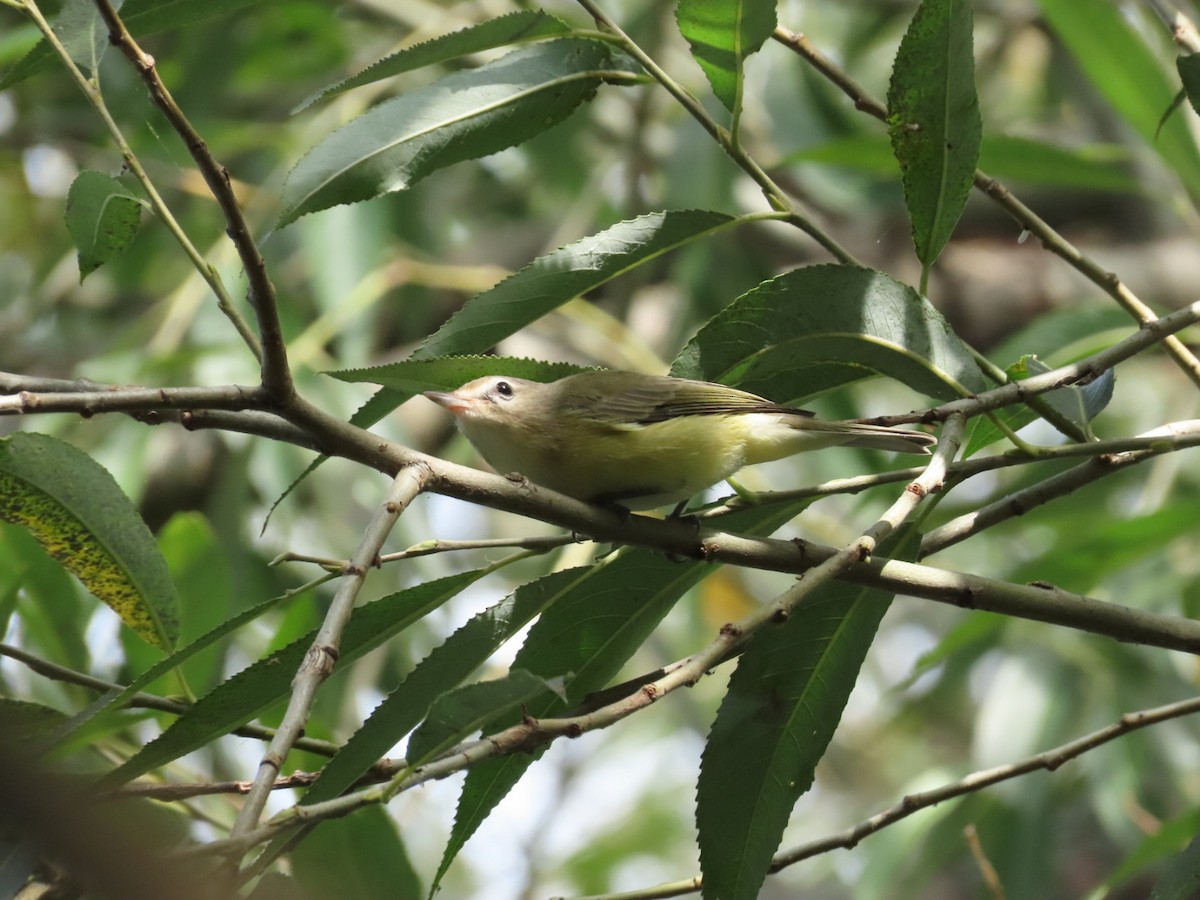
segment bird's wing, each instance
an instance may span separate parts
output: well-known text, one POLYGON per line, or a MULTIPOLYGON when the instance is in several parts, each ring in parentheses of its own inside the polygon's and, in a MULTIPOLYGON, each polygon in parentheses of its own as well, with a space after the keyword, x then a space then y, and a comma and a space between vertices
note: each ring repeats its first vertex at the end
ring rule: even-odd
POLYGON ((649 379, 643 378, 616 391, 608 390, 587 397, 587 410, 578 410, 590 418, 622 425, 645 425, 685 416, 778 412, 792 415, 811 416, 809 412, 775 404, 754 394, 704 382, 665 377, 649 379))

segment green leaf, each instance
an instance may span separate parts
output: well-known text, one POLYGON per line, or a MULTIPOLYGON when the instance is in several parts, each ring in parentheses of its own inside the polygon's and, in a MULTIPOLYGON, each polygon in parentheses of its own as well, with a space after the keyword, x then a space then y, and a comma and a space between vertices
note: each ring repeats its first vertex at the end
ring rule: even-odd
POLYGON ((350 786, 427 715, 431 704, 437 696, 454 687, 476 670, 505 642, 543 610, 591 576, 592 568, 570 569, 550 574, 520 587, 503 601, 472 618, 425 658, 376 708, 364 724, 329 762, 303 799, 303 803, 311 804, 336 797, 350 786))
POLYGON ((409 741, 406 761, 410 767, 416 767, 435 758, 497 718, 520 713, 525 705, 550 693, 565 701, 564 676, 548 679, 541 678, 521 669, 514 669, 505 676, 453 689, 443 694, 433 702, 427 718, 413 733, 409 741))
MULTIPOLYGON (((255 662, 201 698, 169 728, 102 780, 102 786, 112 787, 194 750, 240 726, 287 696, 294 676, 317 633, 315 629, 270 655, 255 662)), ((435 609, 482 576, 488 570, 475 570, 432 581, 393 594, 356 609, 346 627, 339 650, 338 669, 348 665, 435 609)))
MULTIPOLYGON (((178 527, 169 526, 162 536, 163 544, 168 547, 169 565, 181 566, 177 553, 169 550, 170 542, 186 538, 192 541, 189 550, 198 557, 181 574, 180 583, 185 585, 180 592, 187 611, 206 589, 210 607, 202 611, 196 610, 188 617, 185 638, 216 616, 211 628, 146 670, 120 690, 107 692, 73 715, 53 737, 53 743, 64 742, 90 721, 107 710, 119 708, 135 694, 191 660, 199 653, 286 601, 296 598, 301 592, 287 592, 263 601, 231 617, 221 609, 220 590, 228 590, 228 575, 223 557, 218 557, 211 543, 212 535, 208 528, 201 528, 199 516, 187 516, 192 525, 181 533, 178 527)), ((209 684, 206 676, 212 666, 206 665, 198 670, 194 664, 184 669, 195 677, 198 685, 209 684)))
POLYGON ((1100 888, 1111 891, 1124 883, 1146 875, 1149 868, 1156 863, 1169 857, 1173 858, 1150 894, 1151 900, 1188 900, 1195 897, 1200 889, 1200 841, 1194 840, 1200 829, 1200 810, 1191 808, 1174 818, 1162 823, 1151 833, 1145 836, 1105 878, 1100 888))
MULTIPOLYGON (((262 2, 262 0, 128 0, 120 9, 122 19, 133 37, 137 38, 178 29, 216 17, 225 16, 262 2)), ((30 77, 45 68, 57 55, 46 41, 42 40, 15 66, 0 79, 0 90, 6 89, 30 77)), ((96 38, 107 43, 107 31, 96 38)), ((94 5, 84 0, 72 0, 72 2, 94 5)))
POLYGON ((818 265, 793 270, 763 283, 740 297, 707 323, 679 354, 671 374, 732 384, 781 402, 812 396, 877 373, 891 377, 922 393, 947 401, 986 388, 976 362, 939 313, 912 288, 873 270, 833 265, 818 265))
MULTIPOLYGON (((1085 529, 1076 521, 1069 523, 1078 527, 1062 527, 1037 545, 1041 555, 1025 557, 1010 569, 1009 580, 1015 583, 1047 581, 1071 591, 1090 592, 1107 579, 1136 565, 1161 557, 1172 543, 1186 541, 1180 537, 1192 534, 1200 523, 1200 511, 1193 499, 1183 499, 1158 507, 1150 514, 1125 517, 1092 516, 1085 529)), ((1057 514, 1053 508, 1039 514, 1050 520, 1057 514)))
POLYGON ((1183 182, 1193 199, 1200 198, 1200 156, 1185 116, 1173 116, 1159 128, 1160 114, 1172 104, 1176 88, 1167 77, 1160 61, 1131 26, 1120 8, 1109 0, 1039 0, 1047 21, 1056 35, 1069 50, 1079 66, 1112 106, 1161 156, 1183 182))
POLYGON ((302 101, 292 112, 298 112, 315 103, 345 91, 413 70, 460 58, 467 55, 518 43, 534 41, 569 34, 572 28, 561 20, 541 10, 521 10, 479 23, 420 43, 384 57, 356 74, 321 90, 302 101))
POLYGON ((303 896, 309 898, 347 897, 356 900, 423 900, 425 895, 419 877, 411 863, 394 821, 383 807, 374 806, 359 810, 352 815, 322 823, 322 827, 302 842, 290 855, 291 864, 299 882, 304 885, 303 896))
MULTIPOLYGON (((704 562, 677 562, 645 550, 630 550, 596 565, 573 591, 560 598, 540 616, 511 665, 546 678, 574 673, 567 687, 567 700, 548 699, 530 704, 527 712, 535 718, 556 715, 606 686, 682 595, 713 570, 704 562)), ((487 760, 468 771, 455 818, 454 826, 433 884, 435 889, 455 857, 472 834, 543 752, 543 747, 528 753, 487 760)), ((768 507, 747 510, 722 518, 722 528, 746 534, 769 534, 797 513, 797 505, 776 509, 768 507)), ((519 721, 512 715, 487 724, 483 733, 492 733, 519 721)))
POLYGON ((166 565, 148 528, 110 474, 90 457, 65 442, 37 433, 18 433, 0 441, 0 517, 27 529, 47 552, 78 577, 88 590, 116 612, 125 623, 150 644, 169 651, 177 639, 179 627, 176 596, 166 565))
POLYGON ((776 0, 679 0, 676 9, 676 17, 681 34, 688 40, 693 55, 708 79, 717 97, 735 116, 739 115, 744 84, 743 67, 745 60, 760 49, 776 27, 776 0))
POLYGON ((77 176, 68 192, 66 208, 66 220, 69 231, 77 247, 80 281, 97 268, 125 250, 133 239, 139 226, 142 201, 118 180, 97 171, 84 171, 77 176))
POLYGON ((912 223, 912 234, 917 255, 926 269, 933 264, 953 231, 971 191, 981 144, 982 126, 975 86, 973 50, 973 18, 968 0, 923 0, 905 33, 896 58, 887 96, 889 135, 902 172, 905 200, 912 223))
MULTIPOLYGON (((719 709, 702 758, 697 791, 697 822, 704 898, 751 900, 757 898, 795 801, 812 785, 816 766, 829 744, 891 595, 881 591, 833 582, 819 589, 801 603, 785 621, 767 626, 752 638, 741 657, 719 709)), ((886 555, 906 554, 916 550, 915 529, 890 542, 886 555)))
POLYGON ((303 215, 341 204, 362 201, 405 189, 432 172, 464 160, 485 156, 522 143, 567 118, 579 105, 591 99, 602 82, 636 79, 636 64, 609 45, 596 41, 563 39, 520 49, 476 69, 454 73, 431 85, 388 100, 332 133, 300 160, 288 174, 282 192, 279 228, 303 215))

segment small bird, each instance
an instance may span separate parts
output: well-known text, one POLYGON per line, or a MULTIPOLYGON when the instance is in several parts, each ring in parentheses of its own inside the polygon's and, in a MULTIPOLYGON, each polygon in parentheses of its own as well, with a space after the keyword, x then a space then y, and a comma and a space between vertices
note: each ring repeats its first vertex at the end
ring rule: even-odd
POLYGON ((928 455, 937 438, 925 433, 857 423, 822 421, 807 411, 775 403, 754 394, 715 383, 618 371, 587 371, 546 383, 505 376, 487 376, 468 382, 453 392, 427 391, 423 395, 451 412, 467 438, 498 473, 519 473, 535 483, 587 502, 644 510, 682 501, 730 476, 743 467, 829 446, 846 445, 928 455))

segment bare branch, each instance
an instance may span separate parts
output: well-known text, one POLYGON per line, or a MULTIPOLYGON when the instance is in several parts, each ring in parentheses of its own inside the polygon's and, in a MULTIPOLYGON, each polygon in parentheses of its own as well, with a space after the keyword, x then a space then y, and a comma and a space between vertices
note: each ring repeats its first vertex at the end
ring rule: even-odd
POLYGON ((249 795, 238 816, 231 833, 234 838, 255 826, 288 753, 301 733, 307 720, 317 688, 331 675, 338 657, 340 640, 368 571, 377 561, 379 550, 401 513, 424 488, 423 470, 407 466, 398 474, 386 499, 370 522, 333 599, 323 622, 293 681, 293 689, 287 710, 271 743, 261 762, 249 795))

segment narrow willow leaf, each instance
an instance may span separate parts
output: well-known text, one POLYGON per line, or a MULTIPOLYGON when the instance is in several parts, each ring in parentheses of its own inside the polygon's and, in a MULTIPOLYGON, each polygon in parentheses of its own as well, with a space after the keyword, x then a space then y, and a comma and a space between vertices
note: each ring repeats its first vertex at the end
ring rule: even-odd
POLYGON ((564 677, 544 679, 520 669, 514 669, 505 676, 453 689, 440 696, 433 702, 426 720, 413 733, 408 744, 407 761, 410 767, 418 766, 435 758, 498 717, 519 714, 528 703, 549 693, 565 700, 564 677))
MULTIPOLYGON (((102 780, 102 787, 112 787, 203 746, 245 723, 259 713, 284 699, 290 691, 292 680, 317 633, 315 629, 270 655, 255 662, 201 698, 165 731, 102 780)), ((356 609, 345 629, 339 651, 338 668, 344 667, 381 644, 444 603, 488 571, 475 570, 428 582, 383 598, 356 609)))
POLYGON ((282 193, 279 226, 285 225, 305 214, 342 204, 362 201, 407 188, 431 172, 465 160, 481 157, 522 143, 567 118, 581 103, 590 100, 602 82, 637 79, 636 64, 609 45, 598 41, 562 39, 520 49, 476 69, 454 73, 430 85, 381 103, 328 136, 297 163, 287 176, 282 193))
POLYGON ((168 652, 177 640, 179 625, 175 591, 165 562, 147 526, 109 473, 91 458, 65 442, 40 434, 18 433, 0 441, 0 518, 24 527, 57 560, 147 642, 168 652))
POLYGON ((142 201, 117 179, 96 171, 83 171, 76 177, 68 193, 66 207, 66 223, 77 249, 81 282, 90 273, 123 251, 133 239, 139 226, 142 201))
POLYGON ((1121 8, 1109 0, 1038 0, 1046 19, 1055 34, 1068 49, 1088 78, 1112 106, 1166 162, 1181 180, 1194 200, 1200 197, 1200 154, 1186 116, 1173 116, 1159 128, 1160 116, 1171 104, 1177 88, 1168 78, 1156 53, 1149 48, 1125 16, 1121 8))
POLYGON ((671 374, 728 383, 782 402, 811 396, 874 374, 889 376, 920 392, 947 401, 985 388, 985 382, 973 357, 937 311, 912 288, 872 270, 836 265, 817 265, 794 270, 762 283, 734 301, 702 328, 678 356, 671 374))
POLYGON ((356 74, 321 90, 302 101, 292 112, 299 112, 313 104, 345 91, 413 70, 460 58, 467 55, 518 43, 545 39, 571 33, 571 28, 561 20, 541 10, 521 10, 479 23, 457 31, 428 40, 384 57, 356 74))
POLYGON ((743 69, 745 60, 760 49, 776 27, 776 0, 679 0, 676 9, 676 17, 681 34, 688 40, 693 55, 708 79, 716 95, 729 111, 737 116, 740 109, 744 82, 743 69))
POLYGON ((336 371, 325 373, 344 382, 378 384, 409 397, 426 390, 452 390, 473 379, 487 375, 509 375, 524 379, 548 382, 589 369, 587 367, 566 363, 551 363, 525 358, 474 355, 470 356, 448 356, 429 359, 413 359, 374 367, 336 371))
POLYGON ((1116 887, 1123 881, 1145 876, 1151 862, 1171 852, 1183 841, 1187 841, 1186 847, 1169 860, 1149 895, 1149 900, 1186 900, 1195 896, 1200 889, 1200 811, 1192 809, 1173 819, 1163 823, 1150 834, 1143 841, 1099 887, 1100 890, 1116 887))
MULTIPOLYGON (((832 582, 805 599, 786 620, 766 627, 753 637, 739 661, 719 710, 703 755, 697 790, 697 819, 704 899, 751 900, 757 898, 795 802, 812 784, 816 766, 828 746, 891 596, 885 592, 832 582)), ((915 551, 917 542, 909 536, 902 547, 892 540, 886 555, 915 551)))
POLYGON ((896 58, 888 92, 888 124, 893 150, 901 167, 905 199, 912 224, 912 233, 918 259, 928 268, 934 262, 951 235, 970 194, 980 150, 982 126, 975 88, 971 7, 968 0, 923 0, 905 33, 896 58))
MULTIPOLYGON (((555 698, 529 704, 528 713, 535 718, 556 715, 606 686, 682 595, 713 570, 710 564, 702 562, 677 562, 645 550, 632 550, 598 564, 574 590, 557 600, 533 625, 512 666, 548 678, 572 673, 565 703, 555 698)), ((468 770, 451 834, 433 884, 434 890, 467 840, 542 753, 544 748, 527 753, 488 760, 468 770)), ((769 534, 797 513, 798 505, 775 509, 767 507, 747 510, 721 519, 723 528, 745 534, 769 534)), ((487 724, 483 733, 491 733, 519 721, 512 715, 487 724)))
MULTIPOLYGON (((229 15, 262 2, 262 0, 128 0, 120 9, 121 17, 132 36, 136 38, 181 28, 212 18, 229 15)), ((44 39, 0 79, 0 90, 6 89, 30 77, 47 67, 58 56, 44 39)), ((101 37, 107 44, 107 31, 101 37)))
POLYGON ((501 646, 537 615, 591 576, 591 567, 583 567, 552 573, 520 587, 506 599, 471 619, 430 653, 375 709, 364 724, 329 762, 302 800, 307 805, 339 796, 426 716, 434 698, 459 684, 487 661, 501 646))

